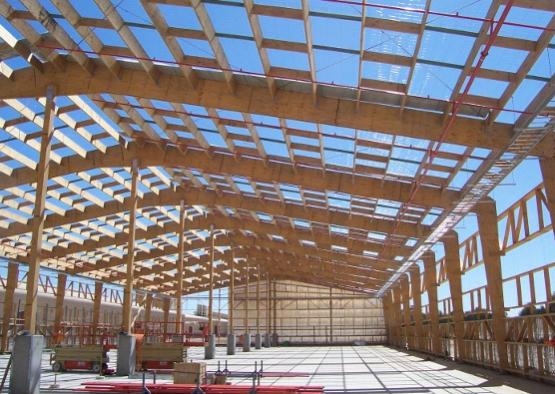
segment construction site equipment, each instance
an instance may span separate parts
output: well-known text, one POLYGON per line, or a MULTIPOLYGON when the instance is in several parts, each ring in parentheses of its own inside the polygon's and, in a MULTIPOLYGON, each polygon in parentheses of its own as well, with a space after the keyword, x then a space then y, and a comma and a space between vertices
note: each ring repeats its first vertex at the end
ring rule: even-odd
POLYGON ((141 340, 137 340, 136 344, 137 356, 137 367, 140 369, 173 369, 175 363, 179 363, 183 362, 187 354, 187 349, 181 342, 173 343, 145 343, 141 340))
POLYGON ((174 371, 173 375, 175 384, 189 384, 204 383, 206 379, 206 363, 184 362, 186 363, 176 363, 174 366, 174 371))
MULTIPOLYGON (((143 383, 113 382, 84 382, 82 387, 74 389, 74 391, 84 392, 107 393, 138 393, 143 392, 143 383)), ((279 393, 284 394, 319 393, 323 393, 324 386, 271 386, 261 385, 256 387, 256 394, 275 394, 279 393)), ((146 387, 151 394, 164 394, 168 393, 191 394, 196 390, 197 386, 193 384, 146 384, 146 387)), ((200 388, 205 394, 248 394, 252 392, 252 386, 244 385, 201 385, 200 388)))
POLYGON ((98 373, 107 371, 109 359, 107 354, 108 350, 108 347, 101 345, 87 345, 85 346, 58 346, 54 348, 54 353, 52 359, 52 370, 55 372, 60 372, 70 370, 86 370, 98 373))

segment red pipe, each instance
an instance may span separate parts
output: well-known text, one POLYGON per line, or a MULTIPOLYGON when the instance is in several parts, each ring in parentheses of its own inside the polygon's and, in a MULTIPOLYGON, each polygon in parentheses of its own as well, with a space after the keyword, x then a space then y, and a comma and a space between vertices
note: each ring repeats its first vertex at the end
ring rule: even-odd
MULTIPOLYGON (((410 7, 388 5, 364 2, 365 1, 359 2, 351 0, 321 0, 327 2, 375 8, 414 13, 423 14, 427 14, 436 16, 483 22, 487 22, 492 24, 501 22, 501 18, 497 20, 490 18, 476 17, 464 15, 460 15, 459 13, 451 13, 421 9, 410 7)), ((502 24, 510 26, 545 31, 555 31, 555 28, 544 27, 520 23, 504 21, 502 24)))

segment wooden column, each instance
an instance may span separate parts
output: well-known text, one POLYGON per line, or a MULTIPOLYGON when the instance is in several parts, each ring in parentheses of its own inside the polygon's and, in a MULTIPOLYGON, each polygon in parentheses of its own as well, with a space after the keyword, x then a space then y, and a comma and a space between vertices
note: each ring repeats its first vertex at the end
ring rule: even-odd
POLYGON ((249 265, 247 260, 245 268, 245 277, 244 298, 245 298, 244 305, 244 332, 249 332, 249 296, 250 298, 249 289, 249 265))
POLYGON ((209 278, 209 283, 208 306, 208 335, 213 335, 213 295, 214 281, 213 283, 214 277, 214 254, 215 250, 214 239, 214 226, 212 225, 210 229, 210 255, 209 278))
POLYGON ((145 313, 144 317, 145 325, 145 330, 146 328, 146 323, 150 322, 151 321, 151 317, 153 301, 153 296, 150 292, 146 295, 145 308, 145 313))
POLYGON ((277 323, 277 295, 276 282, 277 281, 273 280, 272 287, 273 287, 272 292, 273 312, 273 332, 277 334, 278 330, 277 323))
POLYGON ((260 269, 260 265, 258 265, 257 268, 257 273, 256 294, 256 333, 260 335, 260 282, 261 278, 260 269))
POLYGON ((271 331, 272 333, 272 310, 270 300, 270 274, 266 272, 266 332, 269 336, 271 331))
POLYGON ((423 255, 424 269, 424 279, 427 291, 429 304, 429 310, 431 342, 431 351, 436 354, 441 354, 441 348, 439 334, 438 300, 437 291, 438 284, 437 283, 437 275, 435 253, 431 251, 429 251, 423 255))
POLYGON ((182 305, 183 287, 184 255, 184 247, 185 239, 184 241, 185 223, 185 206, 184 201, 180 201, 180 206, 179 230, 178 239, 178 256, 176 264, 177 273, 176 274, 176 280, 177 284, 176 289, 176 321, 175 319, 176 327, 176 333, 181 333, 182 329, 182 305))
POLYGON ((132 329, 132 299, 133 293, 134 271, 135 234, 136 226, 137 204, 138 200, 137 195, 138 178, 139 172, 137 160, 134 160, 131 169, 131 191, 129 213, 129 218, 126 266, 126 278, 124 290, 123 310, 122 321, 122 331, 126 333, 130 334, 132 329))
POLYGON ((54 131, 55 101, 55 90, 53 86, 48 86, 46 93, 46 101, 41 140, 39 160, 36 170, 37 176, 35 200, 33 213, 31 243, 29 258, 29 268, 27 276, 26 294, 26 298, 24 314, 24 329, 35 335, 36 327, 36 320, 38 289, 38 285, 40 269, 44 222, 46 218, 45 207, 48 180, 51 148, 54 131))
POLYGON ((421 283, 420 270, 419 266, 415 264, 410 272, 411 292, 411 296, 413 300, 413 313, 415 325, 414 328, 415 343, 413 345, 419 350, 423 350, 423 338, 422 315, 421 290, 421 283))
POLYGON ((329 322, 330 332, 329 330, 330 343, 333 343, 333 308, 332 289, 330 286, 329 293, 329 322))
POLYGON ((459 248, 459 239, 456 231, 450 231, 444 236, 443 241, 445 253, 445 266, 450 289, 451 299, 453 310, 454 326, 456 346, 456 350, 457 357, 465 359, 464 324, 464 315, 462 291, 461 270, 459 248))
POLYGON ((171 300, 168 298, 164 298, 163 303, 163 326, 164 340, 166 339, 168 332, 168 325, 170 317, 170 310, 171 300))
POLYGON ((235 291, 235 275, 234 258, 233 254, 229 261, 230 277, 230 282, 228 294, 228 328, 229 334, 234 334, 234 309, 235 299, 234 295, 235 291))
POLYGON ((9 337, 8 333, 12 316, 13 305, 13 301, 15 290, 17 286, 19 272, 17 263, 10 262, 8 266, 8 271, 3 308, 2 329, 2 341, 0 345, 0 351, 5 353, 8 349, 9 341, 9 337))
POLYGON ((96 343, 97 332, 100 319, 100 312, 102 300, 103 283, 98 281, 95 284, 95 293, 93 307, 93 317, 92 326, 93 338, 93 342, 96 343))
MULTIPOLYGON (((546 197, 550 215, 551 223, 555 223, 555 158, 543 158, 539 161, 542 174, 546 197)), ((555 236, 555 225, 551 227, 555 236)))
POLYGON ((398 333, 400 326, 396 319, 394 297, 394 293, 393 289, 389 290, 384 297, 384 316, 387 315, 388 333, 388 344, 392 346, 398 346, 398 333))
POLYGON ((398 286, 392 289, 392 297, 393 313, 395 324, 395 336, 394 345, 400 347, 404 347, 403 340, 402 318, 401 311, 401 294, 400 287, 398 286))
POLYGON ((392 325, 391 314, 390 316, 392 306, 391 303, 391 292, 387 291, 384 295, 382 299, 383 313, 385 326, 386 328, 387 344, 392 345, 392 325))
POLYGON ((406 343, 408 348, 411 349, 413 348, 413 342, 411 325, 410 302, 410 292, 408 278, 406 274, 403 274, 400 280, 400 287, 403 306, 403 314, 404 328, 405 326, 404 332, 406 343))
POLYGON ((501 267, 501 254, 499 246, 498 224, 496 206, 495 201, 490 198, 486 198, 476 205, 476 210, 479 230, 483 257, 487 280, 487 290, 493 314, 493 331, 497 347, 500 368, 504 369, 508 367, 507 347, 505 342, 506 336, 506 318, 505 313, 501 267))
POLYGON ((63 332, 62 323, 64 315, 64 304, 65 294, 67 279, 67 275, 62 273, 58 273, 57 282, 56 299, 55 308, 54 331, 55 335, 54 340, 55 344, 59 344, 63 338, 63 332))

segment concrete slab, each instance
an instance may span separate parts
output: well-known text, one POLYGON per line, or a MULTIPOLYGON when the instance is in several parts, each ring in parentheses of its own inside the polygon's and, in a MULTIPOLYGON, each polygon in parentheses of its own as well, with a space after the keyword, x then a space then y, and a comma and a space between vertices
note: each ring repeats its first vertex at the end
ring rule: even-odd
MULTIPOLYGON (((217 346, 214 360, 204 360, 204 347, 190 347, 187 356, 195 361, 207 362, 208 371, 215 371, 219 360, 222 366, 227 359, 230 371, 253 372, 255 362, 264 361, 264 371, 275 372, 303 372, 309 375, 305 377, 268 377, 261 380, 263 385, 284 385, 299 384, 324 385, 327 393, 337 394, 349 392, 360 393, 383 393, 396 394, 419 393, 495 393, 502 394, 533 393, 546 394, 554 391, 554 386, 540 383, 508 375, 499 374, 493 371, 457 363, 440 360, 428 361, 423 357, 383 346, 333 346, 264 348, 255 352, 240 353, 228 357, 226 346, 217 346)), ((56 378, 58 383, 63 390, 79 387, 82 382, 93 380, 99 378, 95 374, 83 372, 58 374, 56 378)), ((54 381, 55 374, 51 370, 49 363, 50 351, 44 351, 42 360, 41 393, 56 392, 48 389, 54 381)), ((141 382, 141 374, 135 374, 131 378, 113 377, 106 377, 105 380, 136 382, 141 382)), ((251 384, 250 378, 230 378, 230 384, 251 384)), ((172 382, 172 375, 158 374, 157 381, 161 383, 172 382)), ((115 351, 110 351, 110 368, 115 366, 117 355, 115 351)), ((0 370, 5 367, 8 357, 4 355, 0 357, 0 370)), ((152 379, 152 375, 147 375, 147 379, 152 379)))

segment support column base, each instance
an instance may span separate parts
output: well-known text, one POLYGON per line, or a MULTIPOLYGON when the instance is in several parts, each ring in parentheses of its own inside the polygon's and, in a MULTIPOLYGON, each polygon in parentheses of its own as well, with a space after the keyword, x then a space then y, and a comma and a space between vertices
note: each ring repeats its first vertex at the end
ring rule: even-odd
POLYGON ((124 333, 120 333, 118 337, 117 361, 117 365, 116 374, 119 376, 130 376, 135 373, 136 359, 136 340, 135 336, 124 333))
POLYGON ((16 336, 13 348, 12 357, 11 378, 9 388, 9 393, 34 394, 38 394, 40 391, 41 365, 42 353, 44 342, 43 336, 39 335, 23 335, 16 336))
POLYGON ((260 333, 257 333, 255 336, 255 349, 261 349, 262 347, 262 338, 260 333))
POLYGON ((214 359, 216 351, 216 338, 215 334, 212 334, 208 336, 208 342, 206 346, 205 347, 205 359, 214 359))
POLYGON ((264 347, 269 348, 272 346, 271 341, 271 335, 269 333, 265 333, 264 336, 264 347))
POLYGON ((236 336, 233 334, 229 334, 227 338, 227 355, 235 355, 236 349, 236 336))
POLYGON ((249 332, 243 334, 243 352, 250 352, 251 348, 251 337, 249 332))

